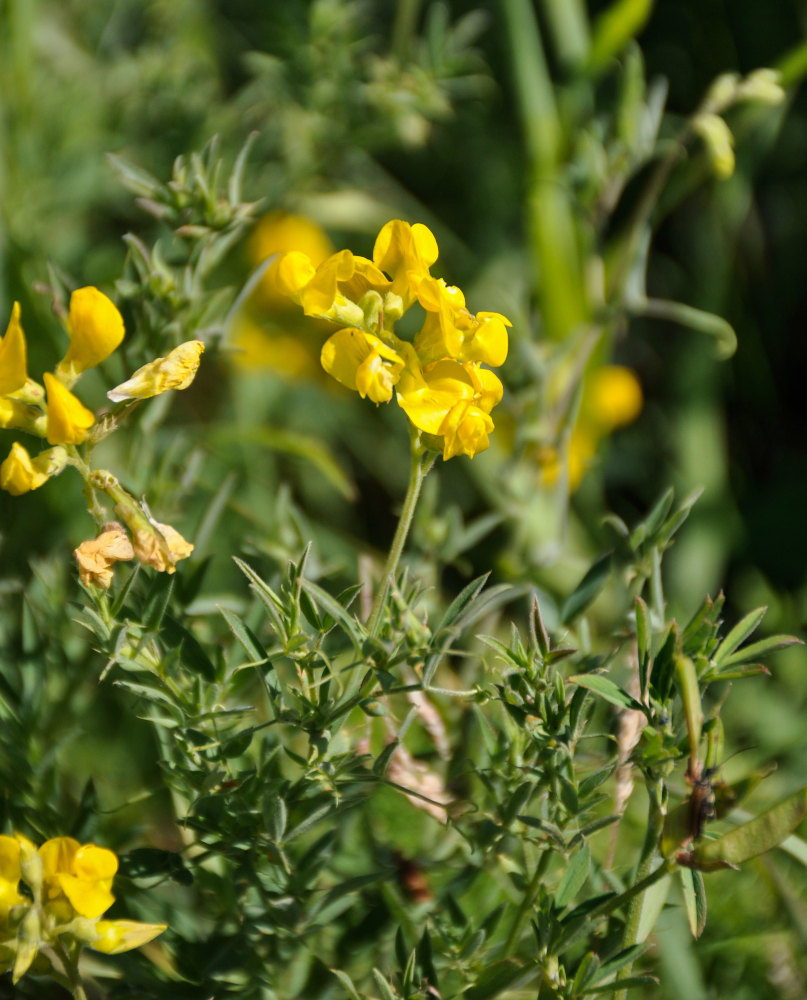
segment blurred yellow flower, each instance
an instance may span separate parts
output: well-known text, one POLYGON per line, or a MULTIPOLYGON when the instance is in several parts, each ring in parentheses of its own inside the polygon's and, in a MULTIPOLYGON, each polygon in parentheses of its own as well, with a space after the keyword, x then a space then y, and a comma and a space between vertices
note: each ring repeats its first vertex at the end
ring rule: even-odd
POLYGON ((84 441, 89 430, 95 422, 94 414, 83 405, 74 394, 51 373, 47 372, 43 376, 47 397, 47 423, 46 438, 50 444, 78 444, 84 441))
POLYGON ((114 402, 118 402, 130 399, 141 399, 153 397, 169 390, 183 390, 190 386, 194 379, 200 363, 200 357, 205 348, 200 340, 192 340, 184 343, 173 349, 167 356, 155 359, 138 369, 128 380, 107 392, 107 397, 114 402))
MULTIPOLYGON (((574 492, 579 486, 596 453, 601 440, 613 431, 634 421, 641 411, 643 403, 641 386, 635 373, 626 367, 618 365, 603 365, 585 376, 577 421, 570 434, 566 459, 569 492, 574 492)), ((562 466, 561 457, 554 448, 547 448, 540 455, 543 483, 551 486, 558 480, 562 466)))
POLYGON ((83 371, 102 362, 119 346, 124 336, 124 324, 120 313, 112 301, 97 288, 90 286, 72 291, 67 321, 70 344, 64 357, 57 367, 57 375, 68 382, 73 382, 83 371))
POLYGON ((20 306, 18 302, 14 302, 11 315, 5 335, 0 342, 0 395, 6 395, 15 392, 24 387, 27 380, 27 351, 25 339, 20 320, 20 306))

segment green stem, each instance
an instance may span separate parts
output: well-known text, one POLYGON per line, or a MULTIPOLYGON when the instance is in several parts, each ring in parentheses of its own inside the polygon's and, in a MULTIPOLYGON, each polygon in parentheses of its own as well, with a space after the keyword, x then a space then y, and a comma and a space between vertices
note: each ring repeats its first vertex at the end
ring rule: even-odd
POLYGON ((422 0, 398 0, 392 32, 391 48, 393 54, 401 65, 406 62, 410 52, 416 29, 418 16, 422 0))
POLYGON ((434 461, 434 455, 428 455, 421 444, 419 432, 412 430, 412 440, 410 474, 408 487, 400 517, 384 569, 382 581, 376 593, 368 621, 368 634, 373 637, 377 633, 390 582, 394 577, 410 530, 423 482, 434 461))
POLYGON ((76 944, 74 947, 68 948, 60 940, 54 944, 54 950, 58 955, 64 967, 74 1000, 87 1000, 87 995, 82 982, 79 970, 80 945, 76 944))
POLYGON ((537 893, 549 863, 551 855, 550 851, 544 850, 539 858, 523 898, 515 914, 502 954, 509 957, 514 954, 516 946, 520 938, 526 916, 534 904, 537 893))
MULTIPOLYGON (((662 782, 656 782, 654 786, 648 783, 649 800, 647 829, 636 875, 635 887, 647 881, 648 877, 660 870, 666 874, 667 866, 663 864, 653 872, 653 868, 657 855, 657 848, 663 827, 664 813, 661 803, 662 789, 662 782)), ((643 900, 645 889, 632 896, 623 933, 622 948, 626 949, 636 944, 641 917, 643 900)), ((617 972, 616 981, 630 977, 632 962, 617 972)), ((627 990, 618 990, 614 995, 614 1000, 625 1000, 627 990)))

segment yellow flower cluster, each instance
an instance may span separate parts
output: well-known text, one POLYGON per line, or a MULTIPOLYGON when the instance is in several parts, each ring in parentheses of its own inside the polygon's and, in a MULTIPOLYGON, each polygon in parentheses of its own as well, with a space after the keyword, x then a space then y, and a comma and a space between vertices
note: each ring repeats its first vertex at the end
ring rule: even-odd
POLYGON ((483 312, 474 315, 467 309, 462 291, 429 274, 439 254, 435 237, 425 225, 392 220, 382 228, 376 240, 372 260, 342 250, 329 256, 315 267, 308 255, 295 250, 281 255, 266 274, 269 287, 298 303, 306 315, 328 320, 343 327, 326 340, 321 353, 322 366, 336 380, 377 404, 391 400, 393 393, 412 424, 446 460, 461 453, 471 457, 487 448, 494 425, 490 413, 502 396, 502 382, 487 366, 500 366, 507 358, 509 320, 499 313, 483 312), (411 342, 394 333, 395 324, 416 303, 424 310, 425 320, 411 342))
POLYGON ((12 837, 0 834, 0 972, 12 970, 15 983, 27 972, 40 950, 66 938, 71 939, 79 946, 86 945, 97 951, 114 954, 142 946, 163 932, 167 926, 124 920, 100 920, 115 900, 111 890, 118 863, 116 855, 108 849, 91 844, 82 845, 71 837, 61 837, 48 840, 38 848, 27 838, 18 834, 12 837), (21 881, 27 886, 27 893, 20 893, 21 881))
MULTIPOLYGON (((72 292, 66 326, 71 340, 66 353, 53 372, 44 372, 43 385, 28 377, 26 340, 21 324, 19 303, 15 303, 5 335, 0 341, 0 428, 18 429, 45 440, 52 446, 33 458, 22 444, 14 442, 8 456, 0 466, 0 486, 13 495, 21 495, 40 486, 70 463, 72 447, 84 443, 95 423, 95 415, 70 391, 84 372, 105 360, 120 344, 124 336, 124 325, 121 315, 110 299, 94 287, 84 287, 72 292)), ((191 341, 178 347, 165 358, 159 358, 140 369, 129 380, 107 393, 113 401, 147 398, 172 388, 186 388, 193 380, 204 346, 198 341, 191 341)))

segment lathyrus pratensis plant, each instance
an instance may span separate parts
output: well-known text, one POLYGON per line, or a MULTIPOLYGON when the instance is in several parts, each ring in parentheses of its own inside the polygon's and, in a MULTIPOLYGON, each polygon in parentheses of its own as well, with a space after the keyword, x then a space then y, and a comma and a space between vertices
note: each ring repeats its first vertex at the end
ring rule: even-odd
POLYGON ((70 836, 49 839, 38 848, 27 838, 18 834, 14 836, 0 835, 0 970, 11 970, 15 984, 30 969, 40 975, 48 975, 69 990, 76 1000, 87 1000, 79 969, 80 954, 85 947, 107 954, 117 954, 146 944, 167 929, 165 924, 152 924, 126 920, 101 920, 115 900, 111 890, 119 861, 112 851, 91 843, 82 845, 70 836))
POLYGON ((16 440, 0 468, 0 486, 16 497, 38 488, 70 467, 82 476, 87 507, 102 532, 94 539, 84 542, 75 552, 83 582, 109 588, 114 562, 135 558, 161 571, 173 573, 178 560, 188 556, 193 548, 173 527, 155 521, 146 507, 127 492, 112 472, 93 466, 92 448, 117 428, 129 409, 140 401, 173 389, 185 389, 193 381, 204 346, 200 341, 189 341, 138 369, 129 379, 108 391, 109 400, 122 405, 97 417, 72 390, 84 372, 105 360, 122 342, 125 328, 120 313, 109 298, 93 286, 73 291, 66 323, 69 340, 68 350, 52 372, 44 372, 42 385, 28 375, 26 341, 21 322, 19 303, 15 303, 6 333, 0 345, 0 427, 17 430, 50 446, 32 457, 25 445, 16 440), (125 527, 108 519, 107 502, 125 527))

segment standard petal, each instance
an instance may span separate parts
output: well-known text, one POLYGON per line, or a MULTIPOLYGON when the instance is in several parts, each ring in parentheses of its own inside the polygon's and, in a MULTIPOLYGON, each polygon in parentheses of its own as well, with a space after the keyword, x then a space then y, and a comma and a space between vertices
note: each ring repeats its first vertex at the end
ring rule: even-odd
POLYGON ((71 296, 67 324, 70 342, 67 352, 59 365, 59 371, 73 378, 104 360, 120 345, 125 333, 123 319, 118 309, 108 297, 95 287, 89 286, 74 291, 71 296))

